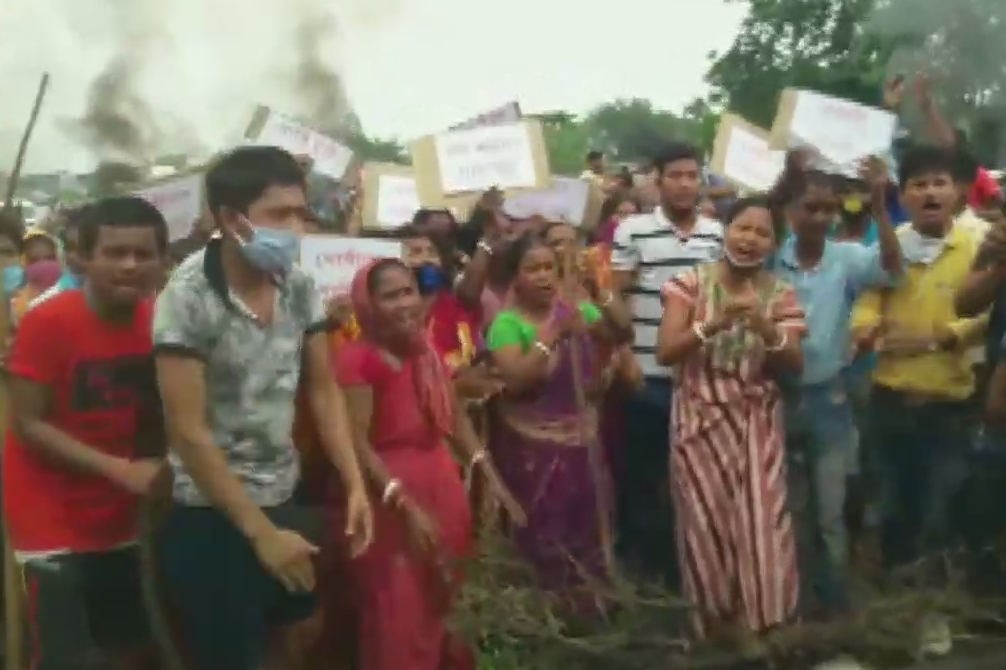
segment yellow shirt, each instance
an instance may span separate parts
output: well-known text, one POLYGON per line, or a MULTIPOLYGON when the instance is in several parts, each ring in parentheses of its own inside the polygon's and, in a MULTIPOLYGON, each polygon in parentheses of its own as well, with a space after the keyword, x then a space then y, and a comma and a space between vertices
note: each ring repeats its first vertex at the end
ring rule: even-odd
POLYGON ((979 244, 977 237, 963 227, 955 226, 946 237, 946 246, 939 257, 930 265, 914 263, 908 264, 896 288, 865 291, 854 306, 851 318, 852 329, 883 327, 920 335, 931 335, 936 327, 947 326, 958 335, 958 345, 953 351, 937 351, 910 356, 879 353, 873 379, 876 384, 895 390, 937 396, 951 400, 964 400, 973 392, 975 380, 967 347, 981 340, 988 323, 988 313, 972 319, 957 319, 953 303, 955 295, 966 279, 979 244))

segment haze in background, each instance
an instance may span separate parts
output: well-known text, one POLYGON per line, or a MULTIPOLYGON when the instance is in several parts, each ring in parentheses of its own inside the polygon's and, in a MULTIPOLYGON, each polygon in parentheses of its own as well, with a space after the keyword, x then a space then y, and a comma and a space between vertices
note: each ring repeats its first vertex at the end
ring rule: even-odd
POLYGON ((330 128, 346 122, 354 110, 368 133, 410 139, 517 97, 529 112, 563 108, 581 111, 615 97, 647 97, 659 105, 677 109, 702 93, 707 51, 730 45, 744 6, 712 0, 697 4, 688 0, 626 0, 617 7, 584 5, 572 0, 512 0, 504 6, 488 0, 428 0, 418 3, 390 0, 157 0, 4 0, 0 20, 0 170, 11 161, 40 73, 48 68, 54 80, 29 153, 28 171, 90 169, 98 161, 136 160, 167 153, 211 153, 237 141, 256 103, 262 102, 330 128))

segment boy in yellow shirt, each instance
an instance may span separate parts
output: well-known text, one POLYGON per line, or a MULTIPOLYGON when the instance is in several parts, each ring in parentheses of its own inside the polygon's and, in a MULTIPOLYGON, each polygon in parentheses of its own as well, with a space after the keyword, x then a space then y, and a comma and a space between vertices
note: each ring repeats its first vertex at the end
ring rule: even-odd
POLYGON ((987 322, 987 314, 969 320, 956 317, 953 296, 965 281, 981 240, 964 228, 953 224, 955 197, 952 154, 933 147, 916 147, 906 153, 898 171, 902 202, 912 221, 898 231, 905 269, 901 280, 894 288, 864 292, 854 307, 851 322, 854 339, 862 349, 873 348, 878 352, 865 428, 876 451, 877 463, 890 506, 883 513, 883 554, 887 566, 904 565, 942 547, 947 538, 949 503, 963 479, 968 438, 969 399, 976 383, 968 348, 981 341, 987 322))

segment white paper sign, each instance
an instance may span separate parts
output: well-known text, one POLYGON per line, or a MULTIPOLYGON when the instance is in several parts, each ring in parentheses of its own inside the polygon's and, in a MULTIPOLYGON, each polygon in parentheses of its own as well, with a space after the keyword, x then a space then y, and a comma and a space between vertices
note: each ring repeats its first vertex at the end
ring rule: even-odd
POLYGON ((318 289, 326 299, 348 293, 354 276, 358 270, 374 260, 384 258, 400 258, 402 254, 400 242, 385 240, 324 235, 307 235, 302 238, 300 258, 300 266, 314 281, 318 289))
POLYGON ((514 101, 479 114, 472 118, 461 123, 451 126, 450 130, 457 130, 474 128, 476 127, 517 123, 521 120, 522 116, 521 108, 518 102, 514 101))
POLYGON ((156 206, 167 221, 169 238, 172 242, 185 237, 190 233, 194 222, 202 215, 202 201, 203 177, 200 173, 181 177, 139 190, 135 194, 156 206))
POLYGON ((583 222, 589 202, 590 186, 589 181, 568 177, 553 177, 550 188, 522 191, 507 197, 504 206, 505 213, 514 218, 526 219, 537 215, 551 221, 563 221, 578 226, 583 222))
POLYGON ((527 129, 523 123, 505 125, 481 127, 444 133, 433 137, 444 194, 484 191, 494 186, 504 189, 534 187, 537 182, 533 152, 527 129))
POLYGON ((722 169, 722 176, 755 191, 767 191, 772 187, 783 170, 785 161, 785 152, 771 149, 767 138, 761 137, 736 124, 731 127, 722 169))
POLYGON ((833 164, 846 173, 856 174, 859 162, 866 156, 887 156, 897 128, 897 117, 890 112, 813 91, 799 90, 794 92, 796 97, 788 130, 791 146, 806 144, 816 150, 829 163, 833 164))
POLYGON ((414 178, 400 175, 379 175, 378 180, 377 192, 376 222, 380 228, 397 228, 406 223, 410 222, 421 206, 414 178))
POLYGON ((341 180, 345 174, 353 155, 350 149, 330 137, 298 123, 289 117, 270 109, 266 120, 257 136, 250 139, 251 143, 257 144, 278 146, 294 154, 303 154, 309 156, 313 162, 312 170, 336 180, 341 180))

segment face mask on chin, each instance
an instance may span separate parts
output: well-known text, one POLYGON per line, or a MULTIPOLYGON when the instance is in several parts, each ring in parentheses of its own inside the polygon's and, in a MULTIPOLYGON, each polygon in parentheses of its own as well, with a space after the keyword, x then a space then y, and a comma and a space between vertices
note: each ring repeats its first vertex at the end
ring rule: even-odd
POLYGON ((742 261, 734 257, 724 246, 723 253, 724 258, 731 267, 738 270, 751 270, 760 268, 765 264, 763 259, 755 261, 742 261))
POLYGON ((251 240, 244 240, 236 234, 231 234, 238 244, 241 254, 251 266, 262 272, 270 274, 281 280, 292 270, 299 252, 300 244, 299 236, 295 232, 287 230, 279 230, 255 225, 245 219, 252 232, 251 240))

